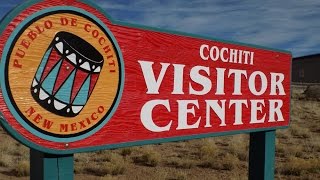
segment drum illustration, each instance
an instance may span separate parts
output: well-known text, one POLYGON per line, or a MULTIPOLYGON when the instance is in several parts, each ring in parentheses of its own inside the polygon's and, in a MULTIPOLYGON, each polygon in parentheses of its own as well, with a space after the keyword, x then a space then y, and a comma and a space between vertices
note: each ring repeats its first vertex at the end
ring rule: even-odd
POLYGON ((68 117, 74 117, 78 115, 87 103, 96 84, 103 66, 104 60, 102 55, 91 45, 83 39, 73 34, 66 32, 58 32, 44 55, 34 77, 31 87, 31 93, 33 97, 42 107, 51 112, 58 115, 68 117))

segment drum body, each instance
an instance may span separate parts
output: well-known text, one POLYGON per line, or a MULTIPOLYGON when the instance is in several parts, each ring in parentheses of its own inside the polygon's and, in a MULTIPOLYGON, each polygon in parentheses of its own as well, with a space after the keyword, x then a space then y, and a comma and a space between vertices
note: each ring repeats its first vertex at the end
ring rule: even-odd
POLYGON ((42 107, 55 114, 67 117, 74 117, 78 115, 85 106, 91 95, 97 82, 103 66, 103 56, 91 45, 83 39, 73 34, 66 32, 58 32, 43 57, 34 77, 31 87, 31 93, 33 97, 42 107))

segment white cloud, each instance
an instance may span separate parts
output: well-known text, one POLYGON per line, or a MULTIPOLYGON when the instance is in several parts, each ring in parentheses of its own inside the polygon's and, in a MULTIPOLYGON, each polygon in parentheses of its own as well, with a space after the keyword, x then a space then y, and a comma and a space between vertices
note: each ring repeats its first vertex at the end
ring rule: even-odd
POLYGON ((147 1, 139 0, 131 2, 127 6, 127 3, 119 1, 112 2, 98 1, 115 19, 119 19, 123 21, 157 27, 210 36, 214 38, 250 43, 275 48, 288 50, 293 52, 294 56, 316 53, 320 53, 320 46, 319 48, 320 37, 318 34, 320 31, 320 24, 318 21, 320 18, 320 10, 319 12, 320 2, 316 0, 309 0, 305 1, 295 0, 290 1, 290 3, 276 0, 268 1, 258 1, 254 0, 242 1, 220 1, 208 0, 198 1, 194 0, 184 1, 173 0, 161 1, 155 1, 149 0, 147 1), (126 13, 135 14, 132 16, 126 16, 120 13, 126 13))
MULTIPOLYGON (((316 0, 300 0, 282 1, 274 0, 264 1, 248 0, 244 1, 232 0, 190 0, 186 1, 182 0, 163 0, 159 1, 153 0, 137 0, 133 1, 127 0, 94 0, 94 2, 106 10, 113 18, 121 21, 179 31, 207 36, 214 38, 254 44, 292 51, 294 56, 320 53, 320 25, 319 21, 320 17, 320 1, 316 0)), ((9 2, 0 4, 0 17, 23 0, 14 0, 9 2)))

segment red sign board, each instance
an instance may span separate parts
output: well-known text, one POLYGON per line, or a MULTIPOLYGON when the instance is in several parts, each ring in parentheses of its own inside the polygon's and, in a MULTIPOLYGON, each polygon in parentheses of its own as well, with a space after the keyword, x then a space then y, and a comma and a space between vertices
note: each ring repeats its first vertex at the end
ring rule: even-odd
POLYGON ((17 8, 1 24, 1 92, 0 96, 1 124, 17 139, 28 146, 48 153, 63 154, 154 143, 249 132, 262 131, 289 126, 291 53, 261 47, 212 39, 210 38, 120 23, 108 18, 96 6, 84 1, 54 1, 50 0, 33 3, 26 3, 17 8))

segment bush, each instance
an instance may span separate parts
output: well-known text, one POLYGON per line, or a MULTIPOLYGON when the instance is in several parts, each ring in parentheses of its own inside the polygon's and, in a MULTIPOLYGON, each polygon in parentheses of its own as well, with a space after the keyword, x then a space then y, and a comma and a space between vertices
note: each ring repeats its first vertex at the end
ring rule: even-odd
POLYGON ((18 161, 16 165, 15 166, 14 170, 12 172, 13 175, 18 176, 16 177, 29 176, 30 174, 30 167, 29 162, 24 160, 25 161, 18 161))
POLYGON ((125 157, 128 156, 130 156, 132 154, 133 150, 132 148, 125 148, 121 149, 121 150, 120 154, 125 157))
POLYGON ((219 157, 219 155, 217 158, 217 156, 209 158, 201 163, 200 164, 199 166, 205 168, 209 168, 217 170, 226 170, 230 171, 234 169, 238 166, 239 162, 239 159, 234 155, 228 153, 219 157))
POLYGON ((295 157, 292 157, 288 159, 287 163, 284 164, 281 168, 280 173, 284 175, 286 175, 301 176, 304 172, 315 173, 320 173, 320 159, 309 159, 307 160, 295 157))
POLYGON ((307 99, 314 99, 319 100, 320 98, 320 85, 310 85, 310 87, 309 85, 303 93, 307 99))
POLYGON ((187 180, 188 178, 187 174, 186 173, 181 171, 176 171, 178 172, 175 172, 171 178, 168 179, 172 180, 187 180))
POLYGON ((134 157, 133 160, 135 163, 142 164, 147 166, 156 167, 159 163, 160 159, 158 155, 155 153, 147 153, 140 156, 134 157))
POLYGON ((204 159, 214 156, 215 156, 216 153, 218 153, 217 148, 214 142, 211 141, 207 139, 203 140, 202 140, 200 145, 198 149, 199 158, 204 159))
POLYGON ((124 165, 119 163, 114 163, 116 164, 110 163, 103 163, 105 164, 100 164, 90 165, 86 167, 84 167, 84 171, 85 173, 97 176, 115 175, 119 175, 124 173, 125 169, 124 165))
POLYGON ((11 167, 9 166, 13 164, 13 161, 12 156, 9 156, 4 154, 0 154, 0 166, 3 167, 11 167))
POLYGON ((292 135, 298 138, 300 138, 304 139, 309 138, 311 137, 311 133, 309 129, 297 126, 298 125, 291 125, 290 130, 292 135))
POLYGON ((196 164, 196 162, 192 160, 187 159, 175 158, 169 158, 171 159, 167 160, 166 164, 168 165, 176 168, 189 169, 195 166, 196 164))

